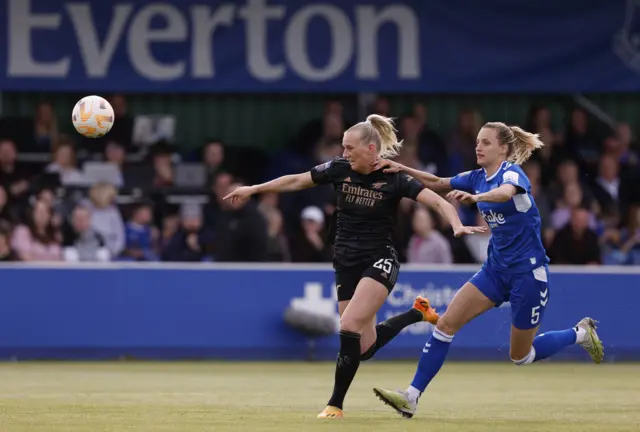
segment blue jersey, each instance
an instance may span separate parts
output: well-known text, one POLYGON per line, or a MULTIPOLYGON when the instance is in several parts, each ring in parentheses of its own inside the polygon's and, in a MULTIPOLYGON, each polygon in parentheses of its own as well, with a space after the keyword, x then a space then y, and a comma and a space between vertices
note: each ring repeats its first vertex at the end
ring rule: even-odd
POLYGON ((451 186, 455 189, 461 190, 472 194, 478 194, 490 191, 504 184, 511 184, 517 188, 517 194, 513 196, 511 200, 501 203, 478 202, 477 206, 481 214, 491 229, 492 235, 488 248, 487 262, 493 268, 506 273, 521 273, 531 271, 548 263, 549 259, 546 254, 541 237, 541 218, 531 193, 531 188, 529 180, 519 166, 505 161, 494 175, 487 177, 483 168, 459 174, 451 179, 451 186))

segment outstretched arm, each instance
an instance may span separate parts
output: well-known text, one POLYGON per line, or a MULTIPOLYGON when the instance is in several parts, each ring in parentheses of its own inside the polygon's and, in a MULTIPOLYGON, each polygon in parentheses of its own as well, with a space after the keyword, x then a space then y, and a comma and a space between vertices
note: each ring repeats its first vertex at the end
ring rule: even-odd
POLYGON ((296 191, 313 187, 315 184, 312 179, 310 171, 305 173, 290 175, 286 175, 275 179, 268 182, 252 186, 249 186, 253 189, 253 193, 276 192, 287 192, 296 191))
POLYGON ((436 192, 441 193, 450 191, 452 188, 450 178, 442 178, 426 172, 411 168, 397 162, 385 159, 381 159, 376 165, 376 169, 384 168, 384 172, 390 173, 397 172, 404 172, 413 177, 426 187, 436 192))
POLYGON ((447 195, 447 199, 455 199, 466 205, 471 205, 480 202, 485 202, 500 203, 509 201, 518 191, 516 187, 510 184, 503 184, 497 188, 487 192, 474 195, 463 191, 454 190, 447 195))
POLYGON ((466 234, 472 234, 476 232, 482 232, 486 231, 486 227, 468 227, 463 225, 455 208, 448 202, 440 196, 431 190, 427 189, 423 189, 417 196, 416 201, 437 211, 444 219, 448 221, 452 228, 456 237, 466 234))
POLYGON ((248 199, 253 195, 258 193, 273 192, 288 192, 301 190, 315 186, 310 172, 292 175, 286 175, 275 179, 265 183, 251 186, 243 186, 239 187, 223 198, 226 200, 231 199, 232 203, 241 202, 248 199))

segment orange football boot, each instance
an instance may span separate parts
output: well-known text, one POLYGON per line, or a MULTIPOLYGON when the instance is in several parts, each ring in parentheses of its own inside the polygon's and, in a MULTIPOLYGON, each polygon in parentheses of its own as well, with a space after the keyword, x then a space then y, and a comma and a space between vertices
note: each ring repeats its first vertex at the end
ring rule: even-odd
POLYGON ((328 405, 317 417, 321 419, 338 419, 343 418, 343 410, 336 407, 328 405))
POLYGON ((429 301, 426 297, 418 296, 415 301, 413 307, 416 310, 421 313, 423 317, 423 321, 426 321, 434 325, 438 323, 439 316, 435 310, 430 305, 429 301))

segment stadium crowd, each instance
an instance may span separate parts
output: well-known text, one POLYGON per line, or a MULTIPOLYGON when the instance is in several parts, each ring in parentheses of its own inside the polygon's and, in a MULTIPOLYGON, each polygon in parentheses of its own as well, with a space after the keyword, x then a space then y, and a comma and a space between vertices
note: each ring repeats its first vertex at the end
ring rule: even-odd
MULTIPOLYGON (((133 119, 128 115, 125 96, 117 95, 110 99, 116 114, 115 126, 106 138, 89 141, 78 136, 59 133, 52 105, 42 102, 32 118, 0 128, 0 261, 210 261, 329 262, 333 254, 327 237, 335 204, 330 186, 284 195, 266 194, 238 208, 220 199, 240 182, 265 180, 284 173, 303 171, 340 155, 342 132, 354 121, 345 117, 341 103, 328 100, 323 117, 312 119, 293 137, 286 151, 259 160, 261 170, 247 174, 247 160, 227 157, 234 149, 217 139, 208 140, 197 152, 182 152, 162 140, 146 149, 132 143, 133 119)), ((544 240, 553 264, 640 264, 640 192, 634 187, 639 178, 638 149, 629 124, 621 124, 604 134, 596 130, 586 112, 579 107, 568 112, 565 128, 553 124, 547 107, 532 107, 529 117, 521 122, 528 131, 540 133, 545 145, 525 167, 543 222, 544 240)), ((409 113, 392 113, 385 98, 379 97, 370 111, 396 118, 404 145, 399 160, 405 165, 446 176, 475 168, 475 137, 483 122, 481 113, 471 109, 460 111, 458 127, 443 136, 429 123, 427 107, 417 103, 409 113)), ((454 238, 445 223, 437 216, 410 201, 400 203, 395 241, 402 261, 413 263, 478 263, 484 261, 490 234, 454 238)), ((485 224, 481 215, 473 208, 458 208, 465 224, 485 224)))

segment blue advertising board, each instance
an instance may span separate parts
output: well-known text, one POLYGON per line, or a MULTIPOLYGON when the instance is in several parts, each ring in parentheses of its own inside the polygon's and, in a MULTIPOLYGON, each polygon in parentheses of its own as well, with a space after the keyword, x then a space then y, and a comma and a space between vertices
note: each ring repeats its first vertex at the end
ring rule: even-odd
POLYGON ((163 92, 348 92, 371 91, 394 92, 607 92, 640 90, 639 6, 635 0, 447 0, 407 0, 393 3, 386 0, 327 0, 319 1, 263 0, 218 1, 202 0, 74 0, 7 0, 0 2, 0 71, 0 91, 73 91, 96 92, 121 91, 163 92))
MULTIPOLYGON (((38 267, 22 265, 0 267, 1 288, 0 319, 0 359, 16 358, 103 359, 129 356, 150 359, 183 359, 206 358, 255 360, 278 359, 303 359, 308 355, 308 339, 284 323, 284 311, 293 304, 338 318, 332 269, 327 266, 261 265, 251 266, 221 266, 210 264, 175 266, 163 263, 159 265, 116 264, 97 267, 83 266, 68 268, 58 266, 38 267)), ((639 270, 626 268, 588 269, 552 268, 549 303, 540 331, 569 328, 586 315, 600 320, 599 332, 604 342, 607 361, 640 359, 640 323, 637 319, 637 305, 640 301, 639 270)), ((380 321, 410 308, 417 294, 426 294, 438 311, 446 309, 456 291, 476 270, 471 267, 420 267, 404 266, 395 289, 377 316, 380 321)), ((451 348, 451 358, 471 360, 509 360, 510 310, 507 306, 495 309, 478 318, 457 334, 451 348)), ((376 356, 381 359, 417 358, 433 327, 427 323, 420 323, 406 329, 376 356)), ((317 358, 334 359, 340 339, 335 334, 317 342, 317 358)), ((571 347, 558 358, 588 360, 588 356, 578 347, 571 347)))

